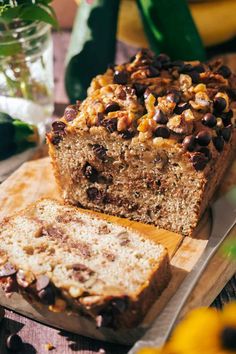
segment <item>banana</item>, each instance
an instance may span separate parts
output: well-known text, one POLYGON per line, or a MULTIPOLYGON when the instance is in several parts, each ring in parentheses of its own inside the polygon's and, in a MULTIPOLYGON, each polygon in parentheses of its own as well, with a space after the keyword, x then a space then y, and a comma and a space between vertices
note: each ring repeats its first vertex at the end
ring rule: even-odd
MULTIPOLYGON (((205 46, 210 46, 222 43, 233 38, 236 34, 236 0, 212 0, 208 1, 193 1, 189 4, 192 15, 205 46)), ((134 0, 122 0, 120 10, 118 26, 118 38, 127 43, 135 46, 144 47, 148 45, 143 29, 137 6, 134 0)))

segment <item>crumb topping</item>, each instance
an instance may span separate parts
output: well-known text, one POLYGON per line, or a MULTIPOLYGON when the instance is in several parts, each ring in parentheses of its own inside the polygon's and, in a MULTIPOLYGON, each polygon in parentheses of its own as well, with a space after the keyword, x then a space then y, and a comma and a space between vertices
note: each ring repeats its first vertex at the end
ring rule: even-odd
POLYGON ((88 97, 81 103, 67 107, 63 119, 53 123, 52 133, 49 138, 54 145, 58 144, 67 130, 74 129, 88 130, 92 127, 102 127, 111 134, 115 134, 124 139, 138 138, 141 143, 151 139, 162 138, 163 141, 169 139, 180 146, 184 153, 188 154, 189 159, 196 170, 203 170, 211 159, 212 153, 220 153, 230 140, 235 123, 234 113, 236 97, 236 76, 231 73, 230 69, 219 60, 208 63, 176 61, 171 61, 167 55, 161 54, 157 56, 149 50, 144 49, 140 51, 127 63, 109 68, 104 75, 99 75, 93 79, 88 90, 88 97))

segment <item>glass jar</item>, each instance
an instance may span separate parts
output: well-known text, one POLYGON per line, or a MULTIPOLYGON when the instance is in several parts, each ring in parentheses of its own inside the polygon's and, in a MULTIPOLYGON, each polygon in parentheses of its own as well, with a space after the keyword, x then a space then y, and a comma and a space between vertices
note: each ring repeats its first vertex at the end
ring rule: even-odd
POLYGON ((0 28, 0 111, 8 111, 5 113, 17 115, 17 118, 29 121, 32 123, 41 123, 45 124, 52 114, 53 110, 53 58, 52 49, 51 26, 42 22, 35 22, 28 25, 23 25, 15 22, 10 25, 0 28))
MULTIPOLYGON (((0 161, 0 181, 4 179, 22 163, 32 157, 35 153, 37 148, 45 139, 46 124, 50 122, 54 107, 53 102, 53 54, 52 45, 51 26, 42 22, 36 22, 29 24, 15 21, 7 25, 0 23, 0 112, 6 113, 13 118, 22 120, 32 125, 36 126, 39 139, 34 148, 29 148, 22 152, 0 161)), ((0 124, 0 139, 3 131, 0 124)))

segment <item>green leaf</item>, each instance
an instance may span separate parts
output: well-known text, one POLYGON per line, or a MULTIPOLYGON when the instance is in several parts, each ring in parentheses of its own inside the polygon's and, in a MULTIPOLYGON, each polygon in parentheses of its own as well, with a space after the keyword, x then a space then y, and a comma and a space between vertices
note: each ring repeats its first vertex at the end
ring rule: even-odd
POLYGON ((31 5, 23 8, 20 13, 20 18, 27 21, 41 21, 49 24, 57 28, 58 26, 58 24, 56 18, 50 14, 47 7, 39 4, 34 4, 36 5, 31 5))
POLYGON ((2 9, 1 14, 0 21, 2 21, 8 23, 17 18, 19 18, 19 16, 22 6, 18 6, 16 7, 6 7, 2 9))
POLYGON ((14 42, 16 43, 11 43, 7 44, 3 43, 0 42, 0 57, 8 56, 12 56, 21 52, 22 49, 20 43, 14 42))

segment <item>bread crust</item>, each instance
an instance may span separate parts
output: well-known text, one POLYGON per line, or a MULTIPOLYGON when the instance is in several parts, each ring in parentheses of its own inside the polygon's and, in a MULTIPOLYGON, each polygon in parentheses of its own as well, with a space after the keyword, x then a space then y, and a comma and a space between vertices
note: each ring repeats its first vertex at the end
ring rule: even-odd
POLYGON ((191 236, 222 178, 227 167, 235 156, 236 141, 235 124, 235 107, 236 77, 219 61, 209 64, 194 62, 171 62, 167 56, 156 57, 148 51, 141 51, 128 63, 116 66, 93 80, 89 89, 87 98, 84 102, 65 111, 64 117, 54 125, 52 130, 48 135, 49 152, 56 180, 65 201, 71 204, 155 225, 185 235, 191 236), (76 113, 71 119, 71 110, 76 113))

